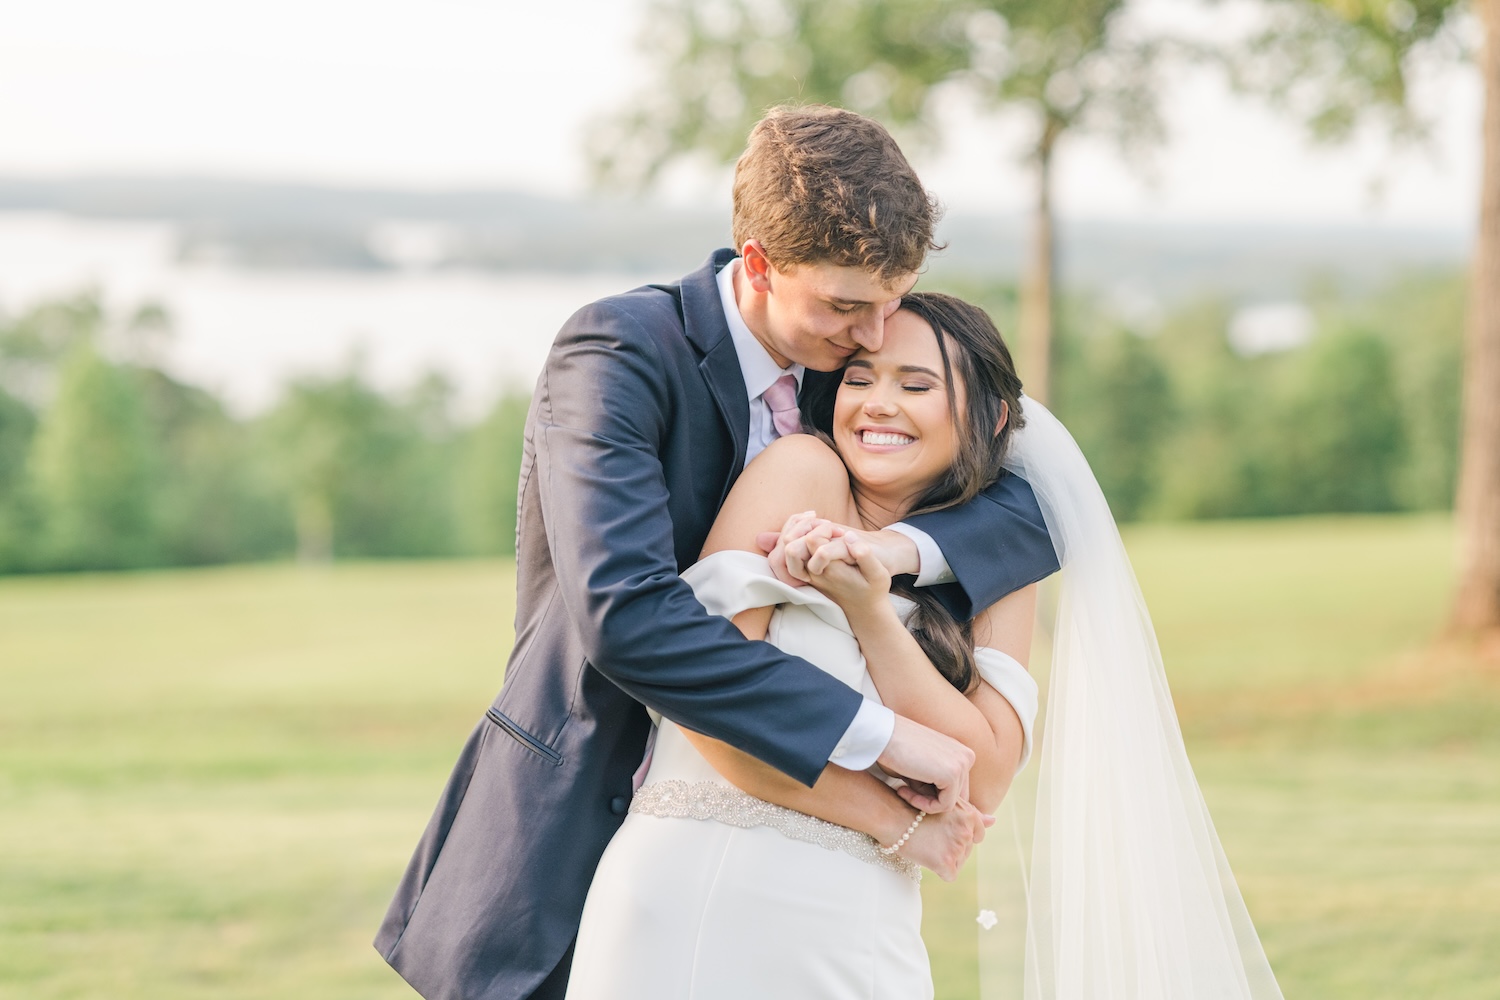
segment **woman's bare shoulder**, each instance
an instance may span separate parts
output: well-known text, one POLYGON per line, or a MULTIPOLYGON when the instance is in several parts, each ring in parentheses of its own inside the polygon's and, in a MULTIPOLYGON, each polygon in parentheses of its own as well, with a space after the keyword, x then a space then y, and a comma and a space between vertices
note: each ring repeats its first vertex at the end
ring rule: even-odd
POLYGON ((759 469, 780 473, 795 471, 817 474, 826 472, 846 480, 847 472, 839 455, 832 445, 819 435, 802 433, 784 436, 773 441, 746 467, 746 472, 759 469))
POLYGON ((852 507, 847 470, 833 448, 815 435, 799 434, 776 439, 741 474, 720 512, 703 552, 731 548, 758 551, 754 541, 758 532, 779 530, 790 515, 809 510, 835 521, 848 522, 852 507))

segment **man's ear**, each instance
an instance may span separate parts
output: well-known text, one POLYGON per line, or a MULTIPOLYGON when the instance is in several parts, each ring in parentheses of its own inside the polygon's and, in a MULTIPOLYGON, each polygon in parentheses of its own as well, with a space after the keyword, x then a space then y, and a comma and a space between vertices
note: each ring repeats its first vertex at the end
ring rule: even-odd
POLYGON ((765 294, 770 289, 772 265, 768 258, 760 241, 755 239, 749 239, 742 248, 741 255, 744 272, 754 290, 765 294))
POLYGON ((1002 399, 1002 413, 995 428, 994 434, 997 436, 1002 432, 1008 421, 1008 402, 1002 399))

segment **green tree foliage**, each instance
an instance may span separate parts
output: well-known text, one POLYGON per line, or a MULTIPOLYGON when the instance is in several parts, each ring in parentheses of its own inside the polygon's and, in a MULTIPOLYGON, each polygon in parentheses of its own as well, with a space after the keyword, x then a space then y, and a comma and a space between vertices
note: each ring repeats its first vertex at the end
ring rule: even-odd
POLYGON ((1081 0, 1064 4, 1033 0, 800 0, 694 2, 690 0, 655 0, 646 15, 641 45, 656 72, 653 82, 591 135, 591 155, 604 177, 640 182, 683 153, 698 151, 729 161, 742 150, 746 133, 767 107, 790 100, 833 103, 932 133, 936 125, 929 99, 939 85, 967 88, 985 108, 1018 110, 1031 118, 1033 142, 1081 125, 1134 141, 1160 136, 1155 73, 1163 42, 1124 23, 1125 0, 1081 0))
POLYGON ((172 319, 161 307, 145 306, 123 323, 105 314, 96 297, 87 295, 41 306, 0 327, 0 572, 120 568, 147 565, 191 565, 283 557, 297 551, 306 559, 502 554, 513 550, 516 483, 528 397, 511 391, 478 428, 463 428, 452 420, 453 385, 431 374, 403 393, 384 393, 371 386, 356 361, 341 375, 296 381, 273 412, 251 421, 235 417, 215 395, 174 378, 160 369, 172 319))
POLYGON ((433 385, 429 382, 405 405, 388 399, 369 385, 357 365, 338 377, 301 379, 291 385, 279 407, 266 419, 265 440, 292 505, 299 558, 310 562, 327 561, 335 556, 402 556, 451 554, 454 549, 452 480, 443 454, 454 446, 445 414, 434 412, 433 385))
MULTIPOLYGON (((14 382, 15 368, 0 364, 0 387, 24 384, 35 390, 0 388, 0 572, 198 564, 286 557, 299 550, 308 558, 501 555, 513 552, 516 493, 528 396, 510 391, 472 428, 452 420, 452 386, 433 376, 400 393, 378 391, 355 363, 338 375, 294 382, 273 412, 254 420, 237 419, 215 396, 151 367, 152 351, 132 349, 130 363, 113 361, 93 345, 120 328, 82 300, 42 309, 0 329, 0 350, 23 324, 32 345, 52 345, 14 382)), ((1457 392, 1465 283, 1459 275, 1410 275, 1367 297, 1315 294, 1317 334, 1298 349, 1244 358, 1229 347, 1230 304, 1212 299, 1184 303, 1139 335, 1090 295, 1069 296, 1059 334, 1056 410, 1075 433, 1120 519, 1238 517, 1369 510, 1444 508, 1452 501, 1459 440, 1457 392)), ((989 308, 1002 330, 1012 328, 1018 305, 1013 286, 947 288, 989 308)))
POLYGON ((35 409, 42 406, 54 390, 63 361, 77 347, 98 342, 105 324, 104 311, 96 292, 86 292, 71 297, 38 305, 8 324, 0 327, 0 386, 35 409))
POLYGON ((1460 274, 1423 274, 1403 276, 1342 317, 1343 322, 1378 335, 1388 348, 1394 370, 1398 403, 1407 445, 1396 483, 1397 501, 1405 509, 1450 509, 1454 502, 1458 476, 1461 413, 1466 282, 1460 274))
POLYGON ((1069 302, 1069 315, 1087 318, 1087 334, 1070 324, 1060 331, 1058 413, 1073 430, 1120 519, 1249 517, 1341 512, 1444 509, 1452 502, 1459 431, 1457 405, 1463 288, 1456 276, 1417 276, 1363 300, 1329 296, 1320 306, 1317 332, 1310 343, 1294 350, 1246 357, 1231 351, 1226 333, 1233 310, 1215 299, 1185 305, 1167 316, 1152 336, 1143 338, 1118 329, 1087 298, 1069 302))
POLYGON ((1365 331, 1344 331, 1321 337, 1298 359, 1292 390, 1279 416, 1282 423, 1271 468, 1280 474, 1275 506, 1288 513, 1363 512, 1395 510, 1399 467, 1405 444, 1403 417, 1388 347, 1381 339, 1365 331))
POLYGON ((21 401, 0 388, 0 507, 19 494, 24 485, 26 457, 35 431, 36 419, 32 411, 21 401))
POLYGON ((1170 375, 1152 345, 1131 331, 1119 330, 1094 342, 1066 369, 1067 381, 1058 385, 1058 411, 1066 416, 1076 412, 1078 418, 1069 420, 1070 428, 1089 460, 1118 520, 1134 520, 1143 515, 1159 488, 1162 451, 1173 425, 1175 405, 1170 375))
POLYGON ((180 382, 156 369, 141 369, 138 374, 143 384, 150 421, 157 441, 160 472, 156 489, 161 559, 171 565, 201 565, 262 558, 283 553, 291 547, 293 535, 289 511, 263 456, 257 452, 251 428, 231 417, 217 398, 204 390, 180 382))
POLYGON ((146 565, 156 559, 156 521, 154 479, 158 467, 141 384, 134 374, 109 364, 89 342, 75 345, 62 365, 55 397, 37 432, 32 456, 36 495, 43 511, 45 562, 64 568, 125 568, 146 565))
POLYGON ((1396 138, 1408 141, 1425 137, 1430 125, 1411 103, 1411 79, 1433 61, 1455 61, 1465 56, 1464 35, 1458 23, 1470 6, 1463 0, 1263 0, 1260 17, 1247 39, 1222 51, 1235 83, 1243 91, 1269 98, 1272 105, 1306 125, 1313 137, 1326 143, 1350 140, 1360 125, 1370 122, 1382 125, 1396 138))
POLYGON ((27 459, 35 432, 36 420, 34 413, 21 401, 0 388, 0 572, 23 568, 26 564, 32 532, 28 525, 32 509, 27 500, 27 459))
POLYGON ((0 573, 46 566, 40 504, 33 487, 30 458, 41 405, 55 394, 57 378, 64 359, 74 349, 95 341, 103 326, 103 312, 96 294, 89 292, 38 306, 0 327, 0 573))

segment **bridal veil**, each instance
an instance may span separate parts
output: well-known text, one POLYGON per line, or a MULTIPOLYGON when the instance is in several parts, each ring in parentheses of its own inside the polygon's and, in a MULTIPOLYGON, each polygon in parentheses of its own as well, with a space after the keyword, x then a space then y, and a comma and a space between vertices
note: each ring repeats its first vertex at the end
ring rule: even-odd
MULTIPOLYGON (((1025 902, 1024 992, 990 974, 983 978, 983 996, 1049 1000, 1282 1000, 1280 992, 1226 859, 1185 750, 1151 620, 1105 496, 1071 435, 1047 409, 1023 397, 1024 427, 1014 435, 1006 466, 1031 483, 1062 565, 1025 902)), ((982 875, 1009 846, 999 828, 981 852, 982 875)), ((996 939, 981 931, 982 953, 996 939)))

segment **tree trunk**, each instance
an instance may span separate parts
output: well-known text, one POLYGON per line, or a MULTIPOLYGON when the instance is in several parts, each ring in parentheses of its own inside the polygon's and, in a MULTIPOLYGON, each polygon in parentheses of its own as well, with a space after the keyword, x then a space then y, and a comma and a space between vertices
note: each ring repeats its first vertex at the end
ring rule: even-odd
POLYGON ((1474 0, 1484 37, 1481 67, 1485 91, 1480 219, 1472 269, 1465 357, 1463 439, 1457 509, 1460 549, 1459 587, 1453 611, 1452 627, 1461 633, 1500 628, 1500 0, 1474 0))
POLYGON ((331 564, 333 553, 333 523, 332 504, 325 493, 310 491, 300 497, 294 507, 294 521, 297 540, 297 558, 299 563, 315 565, 331 564))
POLYGON ((1052 388, 1053 320, 1054 222, 1051 203, 1052 161, 1055 144, 1061 129, 1056 121, 1049 118, 1044 125, 1035 153, 1037 192, 1028 257, 1020 293, 1019 322, 1020 371, 1027 395, 1044 404, 1049 402, 1052 388))

